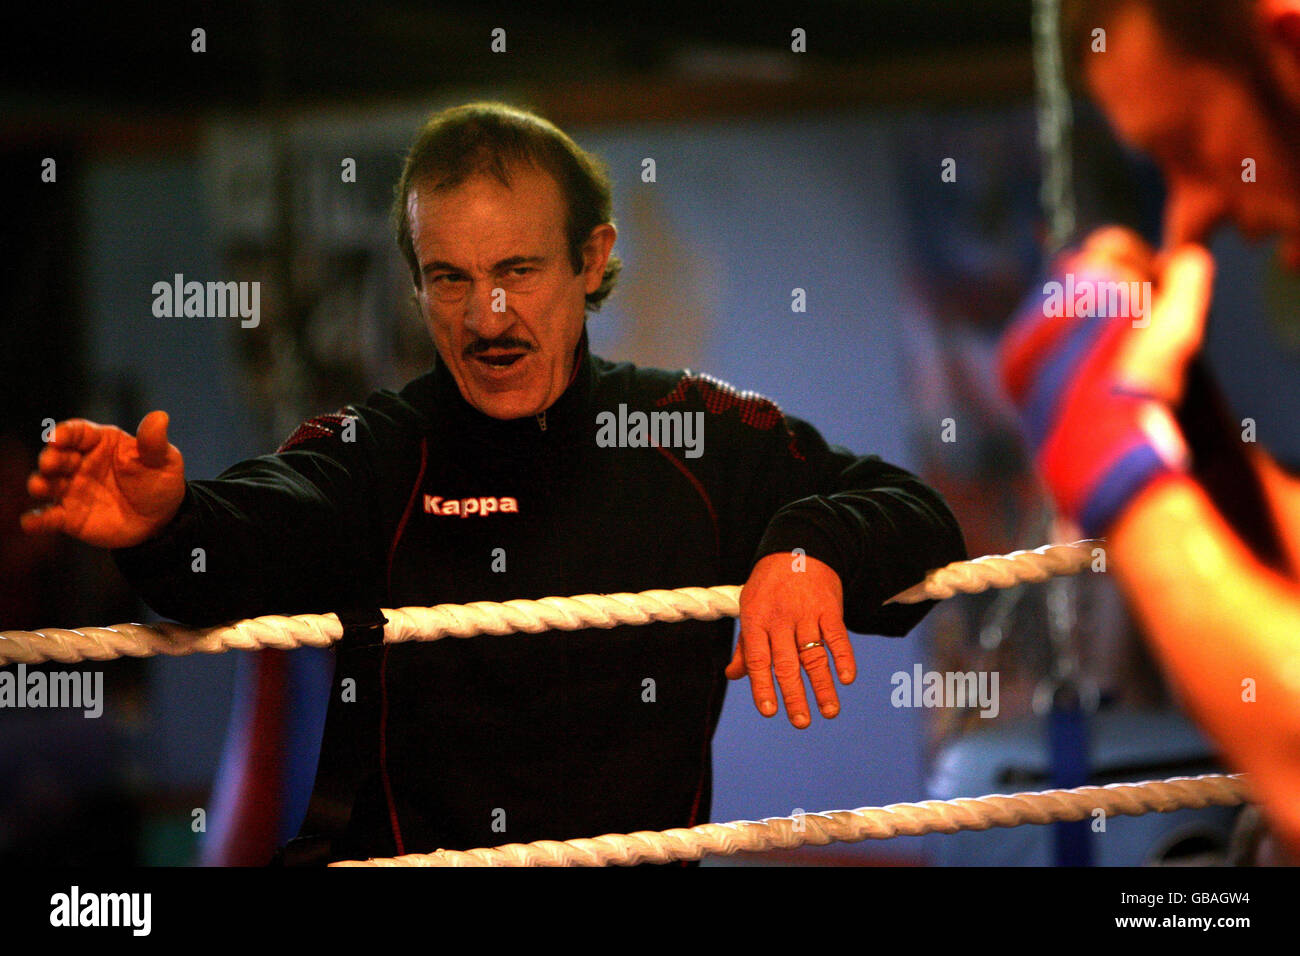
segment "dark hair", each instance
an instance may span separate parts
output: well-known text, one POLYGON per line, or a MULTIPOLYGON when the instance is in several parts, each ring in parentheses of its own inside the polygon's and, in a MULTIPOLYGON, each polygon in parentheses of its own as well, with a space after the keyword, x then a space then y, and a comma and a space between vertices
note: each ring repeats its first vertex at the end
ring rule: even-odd
POLYGON ((1174 47, 1186 55, 1257 76, 1262 64, 1262 54, 1254 16, 1255 0, 1201 0, 1193 6, 1182 0, 1062 0, 1061 19, 1063 58, 1076 85, 1082 85, 1082 68, 1085 57, 1091 52, 1092 33, 1095 28, 1109 28, 1118 13, 1131 6, 1140 6, 1149 11, 1162 36, 1174 47))
MULTIPOLYGON (((612 221, 611 183, 602 163, 552 123, 531 113, 498 102, 476 102, 440 111, 425 121, 408 153, 397 187, 391 216, 396 240, 407 262, 415 287, 423 285, 420 266, 411 236, 408 197, 416 183, 430 183, 434 189, 452 189, 475 175, 490 174, 508 188, 511 170, 525 164, 550 174, 559 186, 567 208, 566 236, 570 258, 575 274, 583 270, 583 247, 595 226, 612 221)), ((613 289, 622 264, 616 255, 610 254, 599 288, 586 296, 587 308, 598 309, 613 289)))

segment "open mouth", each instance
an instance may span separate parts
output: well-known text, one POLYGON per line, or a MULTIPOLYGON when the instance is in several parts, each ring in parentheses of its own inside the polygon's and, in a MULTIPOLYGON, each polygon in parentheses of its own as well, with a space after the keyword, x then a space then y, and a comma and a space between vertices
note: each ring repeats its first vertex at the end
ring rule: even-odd
POLYGON ((514 350, 494 349, 473 356, 473 359, 483 371, 495 375, 505 372, 524 359, 528 352, 521 350, 514 350))
POLYGON ((501 369, 510 367, 524 357, 526 353, 521 351, 514 352, 499 352, 485 353, 474 356, 474 360, 492 368, 501 369))

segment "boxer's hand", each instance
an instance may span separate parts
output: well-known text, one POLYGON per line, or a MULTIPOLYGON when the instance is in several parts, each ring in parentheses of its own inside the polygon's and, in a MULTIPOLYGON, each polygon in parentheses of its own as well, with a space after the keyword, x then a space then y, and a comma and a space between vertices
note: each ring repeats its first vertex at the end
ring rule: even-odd
POLYGON ((1173 407, 1182 402, 1188 365, 1201 348, 1212 295, 1214 263, 1208 251, 1200 246, 1188 244, 1161 255, 1157 261, 1158 267, 1150 325, 1129 335, 1117 360, 1116 377, 1121 386, 1131 391, 1149 394, 1173 407))
POLYGON ((1170 409, 1181 397, 1187 364, 1199 347, 1210 296, 1212 261, 1202 248, 1189 245, 1157 257, 1137 236, 1124 230, 1106 229, 1093 234, 1081 247, 1062 256, 1054 267, 1056 288, 1075 289, 1075 300, 1050 295, 1046 287, 1030 297, 1002 346, 1002 378, 1019 410, 1042 472, 1061 510, 1091 535, 1101 535, 1130 501, 1160 475, 1185 468, 1186 450, 1170 409), (1142 292, 1138 305, 1119 315, 1097 315, 1098 305, 1108 299, 1108 283, 1136 283, 1142 292), (1085 292, 1092 291, 1094 308, 1088 313, 1085 292))
POLYGON ((832 654, 841 683, 850 684, 856 676, 856 667, 844 619, 841 579, 829 566, 812 557, 777 552, 759 559, 742 591, 740 603, 740 634, 732 660, 725 671, 732 681, 749 674, 755 705, 764 716, 771 717, 778 711, 772 675, 774 670, 791 724, 804 729, 811 721, 800 668, 807 671, 821 715, 832 719, 840 710, 831 668, 832 654), (823 646, 805 647, 817 641, 823 646))
MULTIPOLYGON (((1188 364, 1201 347, 1212 293, 1214 262, 1205 248, 1190 244, 1157 254, 1139 235, 1123 227, 1103 227, 1090 234, 1077 251, 1068 251, 1056 262, 1054 279, 1072 271, 1076 276, 1153 284, 1153 296, 1148 315, 1138 316, 1113 369, 1118 384, 1130 391, 1147 393, 1172 406, 1181 402, 1188 364)), ((1080 318, 1063 316, 1055 323, 1046 319, 1037 325, 1038 334, 1054 340, 1080 318)), ((1053 347, 1046 339, 1040 346, 1044 355, 1053 347)))
POLYGON ((30 534, 59 531, 90 544, 106 548, 130 547, 146 541, 167 525, 178 510, 185 497, 184 465, 180 452, 167 441, 168 416, 156 410, 143 418, 135 437, 120 429, 77 418, 57 424, 53 437, 39 455, 37 470, 28 477, 27 489, 33 497, 51 499, 47 507, 21 515, 22 530, 30 534))

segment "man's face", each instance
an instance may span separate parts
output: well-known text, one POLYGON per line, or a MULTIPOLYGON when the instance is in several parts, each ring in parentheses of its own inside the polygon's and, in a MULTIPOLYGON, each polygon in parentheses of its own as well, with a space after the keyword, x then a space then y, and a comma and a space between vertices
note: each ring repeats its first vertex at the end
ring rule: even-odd
POLYGON ((1283 262, 1300 269, 1300 152, 1296 135, 1300 130, 1300 112, 1288 101, 1294 126, 1289 132, 1269 117, 1245 77, 1209 62, 1188 57, 1165 39, 1145 6, 1139 2, 1120 10, 1110 27, 1107 51, 1088 54, 1086 77, 1094 97, 1124 140, 1151 156, 1160 166, 1166 178, 1165 245, 1171 248, 1184 242, 1205 242, 1213 228, 1224 218, 1231 218, 1249 239, 1280 235, 1283 262), (1243 181, 1244 160, 1255 160, 1255 182, 1243 181))
POLYGON ((443 192, 418 183, 408 195, 412 239, 423 276, 417 299, 434 342, 468 404, 493 418, 512 419, 540 413, 556 401, 566 388, 573 370, 573 356, 585 322, 585 295, 598 289, 613 238, 613 226, 598 226, 587 246, 583 272, 574 274, 565 236, 566 211, 560 190, 553 177, 527 166, 510 170, 510 188, 488 175, 478 176, 443 192))

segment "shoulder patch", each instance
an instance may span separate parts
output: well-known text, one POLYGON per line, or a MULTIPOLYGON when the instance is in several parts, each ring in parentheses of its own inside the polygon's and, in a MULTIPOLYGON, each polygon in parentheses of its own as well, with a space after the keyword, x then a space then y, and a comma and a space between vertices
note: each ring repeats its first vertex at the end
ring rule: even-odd
POLYGON ((760 394, 750 391, 741 392, 727 382, 703 373, 693 374, 687 370, 672 391, 657 400, 656 405, 660 407, 686 401, 688 393, 693 390, 699 395, 708 413, 722 414, 736 408, 742 423, 762 431, 767 431, 781 426, 789 437, 789 451, 797 460, 806 460, 796 445, 795 437, 779 406, 773 401, 760 394))
POLYGON ((276 454, 280 454, 308 441, 321 438, 341 438, 349 423, 355 423, 356 415, 347 414, 348 409, 346 407, 338 412, 317 416, 299 425, 289 437, 276 449, 276 454))

